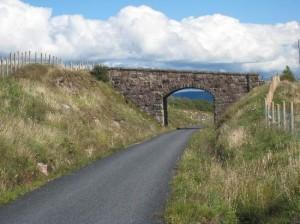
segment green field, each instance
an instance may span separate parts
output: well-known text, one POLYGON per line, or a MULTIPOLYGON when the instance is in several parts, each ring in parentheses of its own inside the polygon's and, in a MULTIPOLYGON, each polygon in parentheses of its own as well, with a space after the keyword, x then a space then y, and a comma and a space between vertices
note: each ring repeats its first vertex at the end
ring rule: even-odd
POLYGON ((196 110, 206 112, 210 112, 212 113, 214 109, 213 106, 213 102, 210 102, 206 100, 196 99, 189 99, 187 98, 175 97, 172 96, 168 98, 168 102, 171 107, 174 107, 178 109, 189 110, 196 110))
POLYGON ((173 127, 187 127, 191 126, 196 125, 210 126, 213 122, 213 103, 203 100, 193 100, 185 98, 175 97, 169 97, 168 102, 168 112, 169 124, 173 127))

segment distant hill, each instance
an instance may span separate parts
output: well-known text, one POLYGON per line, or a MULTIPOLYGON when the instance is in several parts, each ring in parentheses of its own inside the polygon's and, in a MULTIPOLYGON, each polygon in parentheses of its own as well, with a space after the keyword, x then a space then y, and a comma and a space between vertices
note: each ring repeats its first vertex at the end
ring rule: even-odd
POLYGON ((206 100, 212 102, 214 99, 212 95, 208 92, 206 91, 200 92, 196 90, 197 91, 191 91, 177 92, 171 95, 175 97, 187 98, 195 100, 206 100))

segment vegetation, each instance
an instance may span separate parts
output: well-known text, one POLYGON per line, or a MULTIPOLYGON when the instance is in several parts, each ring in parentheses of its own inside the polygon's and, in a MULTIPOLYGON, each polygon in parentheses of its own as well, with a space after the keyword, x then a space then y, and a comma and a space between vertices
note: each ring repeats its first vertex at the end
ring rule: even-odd
POLYGON ((105 82, 108 82, 109 80, 108 74, 107 67, 103 65, 95 65, 92 71, 91 72, 91 73, 97 80, 105 82))
MULTIPOLYGON (((113 90, 106 82, 106 67, 96 66, 91 74, 81 71, 67 71, 58 69, 51 66, 35 65, 28 65, 12 76, 0 80, 0 155, 0 204, 6 203, 54 178, 58 177, 98 159, 105 157, 129 144, 139 141, 165 131, 153 118, 139 111, 133 104, 126 102, 124 98, 113 90), (46 172, 42 170, 40 166, 46 167, 46 172)), ((189 115, 188 122, 195 122, 196 117, 191 117, 188 112, 171 106, 170 111, 176 111, 175 119, 185 122, 189 115)), ((176 127, 175 122, 170 124, 170 128, 176 127)), ((175 104, 180 108, 180 104, 175 104)))
POLYGON ((169 105, 176 108, 186 110, 196 110, 206 112, 213 112, 214 108, 213 107, 213 102, 210 102, 206 100, 196 99, 198 100, 184 98, 178 97, 174 97, 170 96, 168 100, 169 105))
MULTIPOLYGON (((247 96, 230 108, 221 122, 214 128, 210 128, 195 134, 188 147, 179 166, 177 174, 172 183, 172 193, 166 209, 165 218, 167 223, 181 224, 210 223, 295 223, 300 221, 300 138, 276 128, 266 128, 264 122, 264 98, 268 89, 267 85, 255 89, 247 96)), ((296 87, 300 88, 300 84, 290 83, 282 83, 275 95, 275 100, 290 100, 296 87)))
POLYGON ((286 80, 292 82, 294 82, 296 80, 295 77, 295 76, 289 67, 290 66, 286 66, 286 67, 283 71, 281 76, 280 77, 281 81, 286 80))
POLYGON ((0 204, 5 203, 30 190, 50 180, 80 167, 92 161, 108 155, 122 148, 127 145, 149 137, 163 131, 157 122, 130 104, 126 103, 122 96, 116 93, 108 84, 96 81, 89 73, 59 70, 50 66, 30 65, 21 70, 12 77, 0 79, 0 178, 0 204), (42 172, 38 165, 46 166, 48 175, 42 172))
POLYGON ((203 125, 208 126, 213 123, 213 104, 207 101, 203 100, 193 100, 185 98, 173 97, 168 98, 168 113, 169 123, 171 127, 175 127, 179 128, 192 126, 197 125, 203 125))

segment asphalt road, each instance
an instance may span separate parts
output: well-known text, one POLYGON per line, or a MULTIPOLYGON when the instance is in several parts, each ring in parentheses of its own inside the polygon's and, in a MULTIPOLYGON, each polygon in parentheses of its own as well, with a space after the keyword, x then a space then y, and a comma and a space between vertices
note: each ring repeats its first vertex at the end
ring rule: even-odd
POLYGON ((30 193, 9 205, 0 207, 0 224, 151 224, 162 223, 161 217, 168 194, 169 190, 169 183, 171 179, 174 168, 184 149, 188 140, 196 129, 183 129, 162 135, 146 142, 129 147, 128 149, 96 162, 82 169, 71 174, 50 182, 41 188, 30 193))

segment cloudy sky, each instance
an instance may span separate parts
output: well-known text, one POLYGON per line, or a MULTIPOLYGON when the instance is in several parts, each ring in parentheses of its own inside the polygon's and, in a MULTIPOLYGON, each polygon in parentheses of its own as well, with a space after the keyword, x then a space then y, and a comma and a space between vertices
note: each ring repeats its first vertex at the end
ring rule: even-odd
POLYGON ((300 37, 300 13, 296 11, 300 6, 300 0, 256 0, 252 1, 234 0, 197 0, 175 1, 167 0, 163 1, 153 0, 138 1, 120 0, 103 1, 89 0, 82 1, 66 0, 28 0, 24 1, 16 0, 0 0, 0 54, 5 55, 12 51, 25 50, 48 52, 61 57, 65 60, 91 60, 115 66, 146 67, 245 72, 259 72, 266 76, 282 70, 288 64, 300 77, 299 70, 297 41, 300 37))

